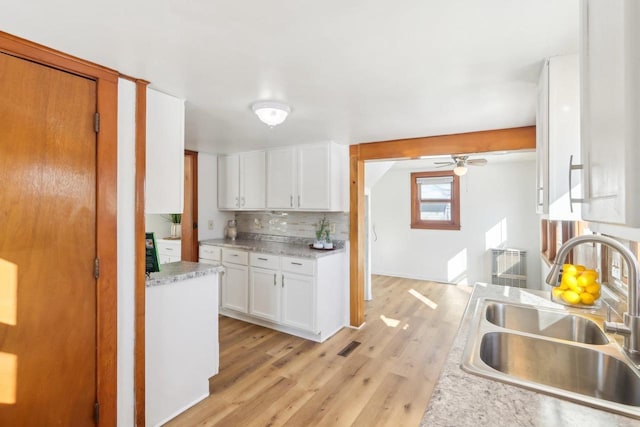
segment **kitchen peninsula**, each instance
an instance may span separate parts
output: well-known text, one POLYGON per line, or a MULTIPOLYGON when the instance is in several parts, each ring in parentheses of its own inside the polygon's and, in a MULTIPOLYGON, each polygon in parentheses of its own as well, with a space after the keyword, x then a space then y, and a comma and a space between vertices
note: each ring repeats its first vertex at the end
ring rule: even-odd
POLYGON ((218 373, 219 355, 218 332, 218 296, 219 274, 224 268, 219 264, 202 264, 190 262, 174 262, 161 265, 161 272, 154 273, 146 280, 145 326, 146 364, 146 419, 148 425, 154 426, 162 424, 209 395, 209 378, 218 373))

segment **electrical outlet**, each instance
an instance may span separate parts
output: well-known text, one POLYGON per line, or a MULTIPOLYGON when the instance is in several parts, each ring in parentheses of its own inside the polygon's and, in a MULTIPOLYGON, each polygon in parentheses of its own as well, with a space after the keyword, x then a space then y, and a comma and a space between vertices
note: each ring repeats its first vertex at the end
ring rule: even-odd
POLYGON ((214 222, 211 218, 209 221, 208 219, 208 228, 209 230, 213 230, 214 228, 214 222))
POLYGON ((329 231, 331 234, 335 234, 336 230, 336 224, 334 223, 330 223, 329 227, 329 231))

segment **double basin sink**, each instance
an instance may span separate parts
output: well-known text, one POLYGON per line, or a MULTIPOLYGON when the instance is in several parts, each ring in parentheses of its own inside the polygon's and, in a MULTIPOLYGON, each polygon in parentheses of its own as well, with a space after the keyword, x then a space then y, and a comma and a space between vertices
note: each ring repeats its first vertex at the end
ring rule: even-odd
POLYGON ((472 327, 464 353, 462 368, 468 372, 598 408, 640 418, 640 371, 624 354, 618 344, 600 328, 601 320, 596 317, 591 320, 577 310, 541 308, 530 305, 507 302, 486 298, 479 298, 473 314, 472 327))

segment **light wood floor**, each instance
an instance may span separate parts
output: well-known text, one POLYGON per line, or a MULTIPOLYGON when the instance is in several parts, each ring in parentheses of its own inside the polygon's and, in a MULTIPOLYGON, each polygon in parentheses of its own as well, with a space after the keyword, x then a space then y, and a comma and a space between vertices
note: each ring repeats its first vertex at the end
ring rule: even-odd
POLYGON ((374 299, 366 305, 366 324, 358 330, 346 328, 322 344, 316 343, 225 317, 220 317, 220 373, 209 381, 211 396, 169 422, 168 426, 374 426, 418 426, 455 334, 469 296, 470 288, 438 283, 374 275, 373 284, 374 299), (337 356, 338 352, 353 340, 362 343, 348 357, 337 356))

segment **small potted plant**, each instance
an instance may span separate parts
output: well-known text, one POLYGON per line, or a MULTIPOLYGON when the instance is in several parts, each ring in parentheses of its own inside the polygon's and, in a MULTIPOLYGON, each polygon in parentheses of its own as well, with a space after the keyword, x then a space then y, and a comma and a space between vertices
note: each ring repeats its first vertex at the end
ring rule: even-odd
POLYGON ((180 238, 181 234, 181 214, 169 214, 169 222, 171 222, 171 228, 170 237, 175 239, 180 238))
POLYGON ((324 238, 327 228, 328 224, 326 220, 327 219, 323 217, 323 218, 318 224, 318 228, 316 231, 316 239, 314 243, 313 242, 313 247, 319 249, 323 249, 324 247, 324 238))
POLYGON ((324 249, 333 249, 333 243, 330 237, 330 229, 328 228, 326 228, 325 233, 325 239, 323 245, 324 249))

